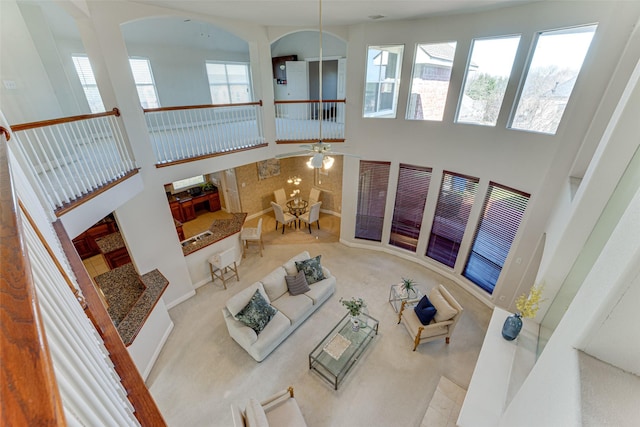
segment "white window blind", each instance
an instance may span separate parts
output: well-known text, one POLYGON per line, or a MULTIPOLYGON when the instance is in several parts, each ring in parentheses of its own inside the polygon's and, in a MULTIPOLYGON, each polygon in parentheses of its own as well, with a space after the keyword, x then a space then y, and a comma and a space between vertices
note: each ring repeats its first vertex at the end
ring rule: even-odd
POLYGON ((479 179, 451 172, 444 171, 443 178, 426 254, 427 256, 453 268, 455 264, 477 190, 479 179))
POLYGON ((130 58, 129 61, 135 83, 142 108, 159 108, 160 106, 151 68, 149 60, 145 58, 130 58))
POLYGON ((100 95, 93 71, 88 57, 83 55, 72 55, 72 59, 86 98, 91 112, 94 113, 100 113, 106 111, 100 95))
POLYGON ((471 252, 467 261, 463 275, 483 289, 491 294, 494 289, 505 261, 517 232, 529 199, 531 195, 491 182, 488 191, 484 204, 483 216, 476 230, 471 252))
POLYGON ((423 214, 430 183, 432 169, 430 168, 401 164, 400 166, 394 210, 389 244, 415 252, 420 232, 423 214))

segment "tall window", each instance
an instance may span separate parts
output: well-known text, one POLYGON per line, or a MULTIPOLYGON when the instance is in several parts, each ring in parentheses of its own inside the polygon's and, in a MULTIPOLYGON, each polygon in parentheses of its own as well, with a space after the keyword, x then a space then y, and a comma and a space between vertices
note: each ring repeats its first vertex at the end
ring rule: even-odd
POLYGON ((358 200, 357 206, 355 238, 377 241, 381 242, 389 176, 390 162, 360 161, 358 200))
POLYGON ((479 179, 445 171, 443 174, 443 178, 428 245, 426 255, 450 267, 454 267, 467 224, 471 209, 473 205, 478 185, 479 179))
POLYGON ((585 26, 539 33, 535 50, 519 100, 511 128, 521 130, 532 131, 550 134, 555 134, 576 81, 596 29, 597 25, 585 26))
POLYGON ((417 45, 414 61, 409 102, 405 119, 412 120, 427 120, 442 121, 450 80, 451 73, 456 47, 456 41, 446 43, 422 44, 417 45))
POLYGON ((92 68, 88 57, 84 55, 72 55, 72 59, 78 76, 79 78, 91 112, 96 113, 104 112, 105 108, 100 95, 92 68))
POLYGON ((365 89, 363 117, 377 117, 396 118, 397 102, 399 89, 403 48, 402 44, 394 46, 370 46, 368 50, 365 89))
POLYGON ((156 108, 160 107, 157 93, 149 60, 145 58, 130 58, 129 61, 135 83, 142 108, 156 108))
POLYGON ((223 104, 251 102, 252 98, 249 64, 245 63, 220 63, 206 61, 206 68, 209 82, 212 104, 223 104))
POLYGON ((390 238, 389 244, 415 252, 420 232, 423 214, 430 183, 431 173, 431 168, 400 164, 400 168, 390 238))
POLYGON ((491 294, 494 289, 527 205, 530 195, 492 182, 491 181, 483 209, 484 214, 477 228, 471 252, 463 273, 464 276, 491 294))
POLYGON ((472 53, 468 64, 462 96, 457 115, 457 122, 491 126, 495 126, 502 103, 520 39, 520 35, 507 37, 484 39, 474 39, 472 46, 472 53))

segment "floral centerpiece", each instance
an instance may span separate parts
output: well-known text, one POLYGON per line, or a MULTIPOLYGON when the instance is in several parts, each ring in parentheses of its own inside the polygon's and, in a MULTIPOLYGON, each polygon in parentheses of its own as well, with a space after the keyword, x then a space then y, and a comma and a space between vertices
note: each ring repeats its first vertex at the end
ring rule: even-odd
POLYGON ((506 319, 502 331, 502 335, 505 339, 510 341, 516 339, 522 328, 522 317, 529 318, 535 317, 539 309, 539 304, 544 301, 541 298, 544 286, 542 285, 534 285, 530 290, 528 294, 523 294, 517 298, 515 303, 518 311, 506 319))
POLYGON ((341 297, 340 301, 347 309, 352 317, 357 317, 362 312, 362 308, 366 305, 362 298, 357 298, 353 297, 349 300, 342 299, 341 297))
POLYGON ((543 285, 538 286, 534 285, 530 290, 528 294, 523 294, 517 298, 515 304, 520 316, 526 318, 531 318, 535 317, 539 309, 539 304, 544 301, 541 298, 544 287, 543 285))

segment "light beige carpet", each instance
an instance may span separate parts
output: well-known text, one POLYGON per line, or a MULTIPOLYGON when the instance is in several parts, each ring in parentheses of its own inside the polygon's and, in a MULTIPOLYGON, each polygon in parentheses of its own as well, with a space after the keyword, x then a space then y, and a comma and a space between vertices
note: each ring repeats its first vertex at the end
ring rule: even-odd
POLYGON ((425 268, 392 255, 361 249, 351 249, 339 243, 319 243, 312 245, 266 245, 264 257, 249 253, 240 266, 240 282, 233 282, 226 291, 218 284, 207 284, 199 288, 197 295, 169 311, 175 326, 148 379, 147 383, 169 426, 231 426, 230 403, 245 405, 250 396, 261 399, 290 385, 295 386, 296 396, 309 426, 420 426, 442 375, 467 388, 490 320, 490 309, 456 285, 425 268), (322 254, 322 262, 337 278, 337 292, 261 363, 256 362, 229 337, 221 310, 227 298, 254 282, 291 257, 305 249, 313 256, 322 254), (448 345, 442 340, 422 344, 413 352, 411 339, 402 325, 397 325, 397 315, 388 302, 390 285, 399 282, 402 277, 411 277, 426 290, 442 282, 466 309, 448 345), (336 392, 327 381, 308 369, 308 354, 346 312, 338 298, 363 297, 367 302, 370 315, 380 320, 379 333, 347 375, 336 392))

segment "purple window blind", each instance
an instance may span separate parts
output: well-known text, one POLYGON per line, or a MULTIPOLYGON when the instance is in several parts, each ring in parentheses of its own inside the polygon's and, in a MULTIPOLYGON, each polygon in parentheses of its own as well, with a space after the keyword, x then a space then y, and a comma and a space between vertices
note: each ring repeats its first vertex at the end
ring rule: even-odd
POLYGON ((443 174, 443 178, 429 240, 426 255, 431 258, 453 268, 455 264, 471 210, 477 190, 479 179, 446 171, 443 174))
POLYGON ((467 261, 463 275, 483 289, 492 294, 507 256, 520 224, 529 199, 531 195, 491 182, 483 208, 483 216, 476 230, 471 252, 467 261))
POLYGON ((359 184, 356 220, 355 238, 377 241, 381 242, 389 177, 390 162, 360 161, 359 184))
POLYGON ((423 214, 430 183, 431 173, 431 168, 401 164, 400 168, 390 238, 389 244, 415 252, 420 232, 423 214))

